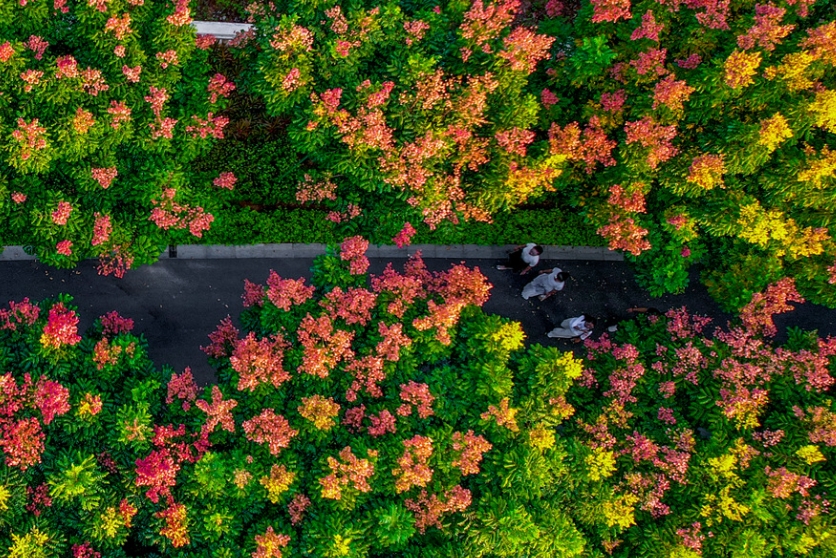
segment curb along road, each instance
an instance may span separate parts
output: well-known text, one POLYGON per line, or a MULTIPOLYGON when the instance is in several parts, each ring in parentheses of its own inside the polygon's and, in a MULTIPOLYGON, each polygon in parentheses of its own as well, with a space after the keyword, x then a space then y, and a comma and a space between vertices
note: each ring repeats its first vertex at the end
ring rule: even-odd
MULTIPOLYGON (((188 245, 172 246, 160 254, 160 259, 198 260, 203 259, 312 258, 325 252, 326 244, 308 244, 286 243, 284 244, 263 244, 239 246, 207 245, 188 245)), ((515 245, 494 246, 472 245, 436 245, 424 244, 399 248, 393 245, 370 245, 366 256, 370 258, 406 258, 419 251, 424 259, 453 259, 457 258, 480 259, 503 259, 515 245)), ((544 252, 540 258, 545 260, 624 261, 623 255, 603 247, 569 246, 556 246, 544 245, 544 252)), ((0 255, 0 261, 13 261, 36 260, 36 257, 25 253, 21 246, 7 246, 0 255)))

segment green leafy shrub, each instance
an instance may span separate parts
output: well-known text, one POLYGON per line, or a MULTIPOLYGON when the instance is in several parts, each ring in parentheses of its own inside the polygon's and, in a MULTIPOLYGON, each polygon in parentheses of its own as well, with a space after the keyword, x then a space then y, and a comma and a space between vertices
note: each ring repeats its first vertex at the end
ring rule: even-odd
MULTIPOLYGON (((584 221, 582 216, 571 214, 555 209, 531 209, 497 215, 493 224, 477 223, 465 223, 455 226, 443 224, 433 231, 421 224, 416 226, 417 232, 411 241, 416 244, 467 244, 490 245, 518 244, 535 239, 540 243, 564 246, 601 246, 605 243, 584 221), (544 227, 543 222, 553 225, 544 227)), ((211 229, 205 233, 203 241, 184 237, 184 243, 199 243, 233 245, 241 245, 261 243, 333 243, 339 239, 339 231, 344 230, 327 219, 328 212, 321 210, 294 208, 257 211, 246 207, 232 207, 214 212, 216 218, 211 229)), ((392 244, 392 231, 385 228, 385 221, 369 238, 373 243, 392 244)))
POLYGON ((586 222, 582 216, 572 212, 570 208, 563 209, 521 209, 496 215, 492 223, 465 223, 455 226, 448 224, 442 224, 433 232, 419 225, 418 232, 412 241, 416 243, 501 245, 527 242, 533 239, 542 244, 566 246, 603 246, 604 242, 586 222))
MULTIPOLYGON (((301 208, 291 209, 279 209, 268 211, 257 211, 247 208, 230 208, 217 213, 217 219, 211 230, 206 233, 205 243, 228 245, 245 245, 263 243, 322 243, 335 242, 338 238, 333 229, 333 224, 325 219, 325 212, 301 208)), ((189 243, 194 243, 194 240, 187 239, 189 243)))
POLYGON ((230 204, 245 203, 261 206, 289 205, 296 206, 296 185, 301 179, 302 172, 297 161, 297 156, 286 136, 273 139, 256 137, 242 139, 229 139, 216 143, 212 150, 193 165, 196 179, 211 182, 221 171, 232 172, 237 178, 234 190, 230 192, 218 192, 224 194, 224 201, 230 204))

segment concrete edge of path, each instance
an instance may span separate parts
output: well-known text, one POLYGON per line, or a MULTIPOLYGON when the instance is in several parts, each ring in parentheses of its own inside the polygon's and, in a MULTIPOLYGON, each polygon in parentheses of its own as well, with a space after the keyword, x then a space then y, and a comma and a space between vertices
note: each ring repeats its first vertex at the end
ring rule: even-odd
MULTIPOLYGON (((183 245, 162 252, 159 259, 179 259, 186 260, 219 259, 290 258, 311 258, 324 253, 326 244, 314 244, 283 243, 285 244, 264 244, 237 246, 209 245, 183 245)), ((468 245, 413 245, 402 248, 392 245, 370 245, 366 255, 371 258, 407 258, 420 250, 424 259, 436 258, 443 259, 503 259, 515 245, 494 246, 468 245)), ((545 245, 542 259, 555 260, 623 261, 623 254, 602 247, 564 246, 545 245)), ((37 260, 36 256, 26 254, 21 246, 6 246, 0 255, 0 261, 37 260)))

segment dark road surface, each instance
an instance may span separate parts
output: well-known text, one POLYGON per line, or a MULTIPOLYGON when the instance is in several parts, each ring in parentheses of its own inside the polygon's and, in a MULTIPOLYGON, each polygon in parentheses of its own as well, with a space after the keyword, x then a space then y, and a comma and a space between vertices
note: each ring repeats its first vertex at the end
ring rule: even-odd
MULTIPOLYGON (((0 261, 0 304, 23 299, 39 300, 65 293, 72 295, 80 315, 79 331, 83 332, 101 315, 113 310, 135 321, 134 334, 143 334, 148 341, 150 356, 157 366, 168 364, 178 371, 190 366, 198 382, 204 384, 213 381, 214 373, 199 347, 209 343, 207 336, 226 315, 231 315, 235 322, 242 308, 241 297, 245 278, 264 284, 271 268, 284 277, 310 277, 311 258, 293 259, 165 260, 129 271, 123 279, 98 276, 93 260, 82 262, 76 270, 56 270, 34 261, 0 261)), ((694 278, 686 294, 652 299, 636 285, 629 267, 623 262, 541 261, 540 269, 558 266, 572 275, 564 290, 543 303, 536 299, 524 301, 519 294, 523 286, 533 275, 521 277, 494 268, 495 260, 466 260, 467 265, 478 266, 494 285, 484 311, 500 314, 521 322, 531 342, 554 345, 567 349, 574 347, 569 341, 546 338, 546 332, 565 318, 587 313, 601 318, 595 336, 604 331, 600 325, 608 314, 625 317, 629 306, 652 306, 662 311, 685 305, 693 312, 714 317, 714 325, 724 325, 732 317, 723 313, 694 278)), ((805 303, 777 320, 780 340, 789 326, 817 329, 822 336, 836 335, 836 311, 805 303)), ((426 259, 427 266, 435 271, 461 260, 426 259)), ((379 273, 388 261, 372 259, 371 273, 379 273)), ((397 270, 405 260, 393 260, 397 270)))

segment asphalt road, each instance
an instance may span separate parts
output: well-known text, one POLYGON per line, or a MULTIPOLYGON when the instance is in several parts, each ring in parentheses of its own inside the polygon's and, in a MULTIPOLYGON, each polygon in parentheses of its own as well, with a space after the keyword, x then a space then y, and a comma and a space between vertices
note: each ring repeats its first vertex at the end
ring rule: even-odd
MULTIPOLYGON (((72 295, 80 315, 79 329, 84 332, 98 316, 114 310, 135 321, 134 333, 144 335, 148 341, 150 357, 159 367, 166 363, 179 372, 189 365, 199 383, 213 382, 214 374, 199 346, 208 344, 208 335, 225 316, 231 315, 235 322, 242 307, 241 299, 244 278, 264 284, 271 268, 284 277, 310 276, 311 258, 247 259, 165 260, 129 271, 123 279, 99 276, 92 261, 82 262, 76 270, 56 270, 34 261, 0 261, 0 302, 24 299, 39 300, 65 293, 72 295)), ((716 325, 724 325, 731 316, 723 313, 694 278, 691 288, 685 294, 652 299, 636 285, 628 265, 622 262, 580 261, 541 261, 541 269, 557 265, 573 275, 564 290, 545 302, 534 299, 525 302, 520 295, 521 289, 532 276, 513 276, 510 271, 497 271, 493 260, 465 260, 468 265, 478 266, 494 285, 490 299, 484 308, 487 312, 500 314, 521 322, 531 342, 557 345, 566 349, 578 349, 567 340, 547 339, 546 332, 565 318, 587 313, 606 319, 608 315, 627 317, 626 309, 631 306, 652 306, 664 311, 673 307, 686 306, 693 312, 713 317, 716 325)), ((836 311, 805 303, 777 320, 780 340, 789 326, 817 329, 821 335, 836 335, 836 311)), ((429 269, 443 269, 460 260, 426 259, 429 269)), ((381 272, 388 260, 372 259, 371 273, 381 272)), ((404 262, 393 260, 397 269, 404 262)))

